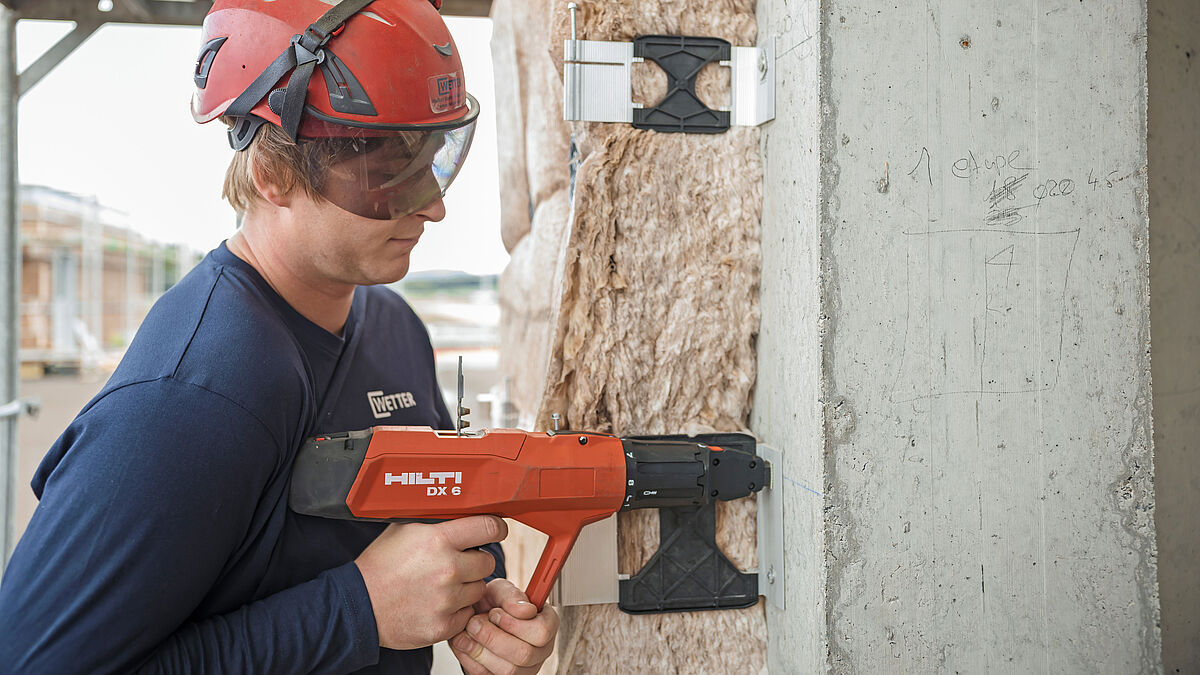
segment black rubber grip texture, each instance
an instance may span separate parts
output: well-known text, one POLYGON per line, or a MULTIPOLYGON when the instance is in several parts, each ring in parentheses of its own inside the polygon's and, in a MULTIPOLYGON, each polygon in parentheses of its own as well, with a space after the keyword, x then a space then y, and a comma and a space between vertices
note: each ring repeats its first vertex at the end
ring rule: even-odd
POLYGON ((346 503, 347 496, 362 466, 373 431, 367 430, 324 435, 308 439, 298 451, 294 464, 288 505, 295 512, 308 515, 340 519, 358 519, 351 512, 346 503))

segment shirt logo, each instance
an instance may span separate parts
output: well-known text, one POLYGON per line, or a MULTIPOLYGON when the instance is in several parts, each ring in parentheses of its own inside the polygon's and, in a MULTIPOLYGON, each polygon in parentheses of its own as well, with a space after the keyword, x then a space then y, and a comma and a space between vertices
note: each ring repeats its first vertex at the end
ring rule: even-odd
POLYGON ((382 390, 366 392, 373 415, 376 419, 389 418, 394 410, 410 408, 416 406, 415 398, 411 392, 402 392, 385 395, 382 390))

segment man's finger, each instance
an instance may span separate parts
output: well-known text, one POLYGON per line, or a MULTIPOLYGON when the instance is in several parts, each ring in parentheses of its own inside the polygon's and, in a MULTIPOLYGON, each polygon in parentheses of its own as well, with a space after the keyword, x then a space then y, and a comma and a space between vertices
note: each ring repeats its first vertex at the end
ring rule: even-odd
POLYGON ((501 541, 507 536, 508 531, 507 524, 497 516, 470 516, 438 523, 431 526, 448 544, 458 550, 465 550, 501 541))
POLYGON ((523 620, 514 617, 501 608, 492 608, 488 614, 488 620, 502 631, 536 647, 552 645, 559 626, 559 617, 552 606, 547 605, 539 615, 533 619, 523 620))
POLYGON ((457 577, 461 582, 471 582, 483 580, 494 572, 496 565, 496 558, 490 552, 471 549, 464 551, 455 558, 457 577))
POLYGON ((489 670, 475 658, 483 653, 484 647, 471 639, 464 633, 455 637, 448 642, 453 654, 459 662, 465 675, 491 675, 489 670))
POLYGON ((456 612, 451 616, 449 621, 450 625, 450 630, 449 635, 453 636, 464 631, 467 624, 472 615, 468 606, 456 612))
POLYGON ((488 583, 487 592, 488 609, 495 608, 501 608, 514 617, 520 619, 532 619, 537 616, 538 610, 528 599, 525 593, 506 579, 498 578, 488 583))
MULTIPOLYGON (((468 618, 476 614, 475 607, 481 600, 485 594, 485 587, 482 581, 474 581, 476 582, 466 583, 461 585, 458 592, 454 598, 454 602, 463 609, 458 611, 470 611, 468 618)), ((464 619, 463 626, 466 623, 464 619)))
MULTIPOLYGON (((496 673, 498 668, 504 669, 504 663, 525 668, 537 666, 548 658, 553 648, 553 636, 552 632, 540 645, 532 644, 501 629, 483 616, 477 615, 469 620, 466 627, 466 632, 471 639, 484 647, 485 651, 474 658, 496 673)), ((504 611, 495 608, 493 612, 504 611)))

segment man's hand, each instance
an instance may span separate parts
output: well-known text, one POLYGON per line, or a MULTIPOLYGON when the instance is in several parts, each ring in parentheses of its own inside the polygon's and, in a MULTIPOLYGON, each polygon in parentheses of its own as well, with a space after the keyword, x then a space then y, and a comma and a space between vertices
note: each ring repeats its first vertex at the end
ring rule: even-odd
POLYGON ((510 675, 536 673, 552 652, 559 623, 558 613, 548 604, 540 613, 523 592, 506 579, 495 579, 487 584, 485 596, 475 605, 476 615, 467 623, 466 630, 448 643, 467 675, 510 675))
POLYGON ((473 549, 478 546, 503 540, 507 534, 507 525, 502 519, 492 516, 472 516, 433 524, 408 523, 390 525, 355 561, 363 577, 372 605, 381 646, 392 649, 412 649, 430 645, 447 639, 462 631, 485 596, 486 587, 482 580, 493 572, 496 561, 490 553, 473 549))

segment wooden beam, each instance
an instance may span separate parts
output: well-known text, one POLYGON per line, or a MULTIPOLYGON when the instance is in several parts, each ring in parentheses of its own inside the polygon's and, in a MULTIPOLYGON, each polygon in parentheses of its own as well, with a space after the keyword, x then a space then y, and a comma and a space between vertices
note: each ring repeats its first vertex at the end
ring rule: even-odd
POLYGON ((153 21, 154 16, 144 0, 117 0, 116 4, 124 8, 145 21, 149 22, 153 21))
POLYGON ((93 20, 84 20, 77 23, 73 30, 61 39, 18 75, 17 82, 17 97, 25 94, 64 59, 85 41, 100 27, 101 23, 93 20))
POLYGON ((98 11, 96 0, 2 0, 8 4, 15 5, 20 19, 72 21, 78 23, 119 23, 173 25, 200 25, 212 4, 212 0, 195 0, 191 2, 179 2, 164 0, 116 0, 111 12, 98 11))
POLYGON ((491 8, 492 0, 444 0, 441 11, 443 16, 489 17, 491 8))

